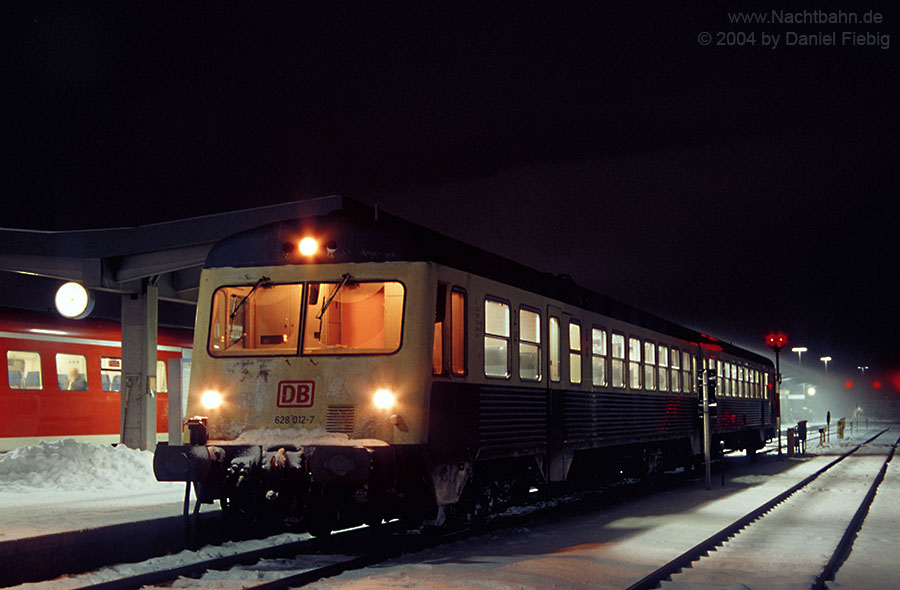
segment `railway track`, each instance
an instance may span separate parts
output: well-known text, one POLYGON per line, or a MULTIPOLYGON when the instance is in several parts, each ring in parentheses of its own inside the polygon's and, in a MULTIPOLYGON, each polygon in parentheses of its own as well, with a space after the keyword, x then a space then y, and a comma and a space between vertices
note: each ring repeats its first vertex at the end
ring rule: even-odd
POLYGON ((778 588, 778 578, 791 571, 800 583, 805 575, 814 589, 823 589, 826 581, 831 581, 850 550, 900 440, 894 442, 887 456, 857 456, 854 462, 844 460, 886 433, 886 429, 853 448, 795 485, 753 510, 632 585, 626 590, 637 590, 694 588, 706 585, 752 581, 750 587, 778 588), (804 517, 828 524, 811 531, 796 527, 804 517), (833 494, 848 494, 858 500, 853 504, 842 506, 835 502, 833 494), (851 489, 840 489, 840 480, 852 482, 851 489), (784 546, 793 546, 797 550, 785 555, 784 546), (859 490, 867 487, 865 494, 859 490))
MULTIPOLYGON (((253 585, 243 584, 243 588, 277 588, 298 587, 325 577, 337 575, 346 570, 364 567, 387 558, 397 544, 383 542, 386 538, 398 535, 398 529, 392 522, 377 529, 363 528, 337 532, 326 539, 303 538, 275 544, 262 548, 236 552, 218 557, 172 566, 161 566, 154 570, 103 582, 93 582, 80 586, 75 590, 125 590, 153 586, 167 587, 181 577, 200 578, 211 572, 224 572, 242 566, 248 566, 246 571, 267 570, 271 573, 262 577, 277 577, 253 585)), ((210 580, 211 589, 221 584, 221 580, 210 580)))
MULTIPOLYGON (((169 587, 180 577, 199 579, 191 588, 205 588, 203 579, 209 576, 208 588, 220 588, 225 578, 232 583, 239 580, 242 588, 264 589, 295 588, 354 569, 366 567, 400 555, 412 553, 472 536, 546 520, 553 521, 588 507, 594 507, 603 502, 596 494, 585 494, 536 503, 525 510, 495 515, 473 528, 439 529, 412 535, 399 523, 384 524, 376 529, 362 528, 333 533, 330 537, 316 539, 308 538, 271 546, 171 567, 161 566, 150 571, 102 582, 92 581, 68 590, 127 590, 135 588, 169 587), (272 578, 254 584, 246 576, 272 578)), ((614 488, 601 495, 609 502, 621 501, 622 489, 614 488)))

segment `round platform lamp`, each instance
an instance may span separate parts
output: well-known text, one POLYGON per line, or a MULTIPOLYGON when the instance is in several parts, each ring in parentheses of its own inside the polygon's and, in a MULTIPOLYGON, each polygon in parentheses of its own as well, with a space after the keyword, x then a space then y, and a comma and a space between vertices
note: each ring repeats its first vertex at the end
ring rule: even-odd
POLYGON ((58 312, 64 317, 70 319, 82 319, 86 317, 90 314, 94 307, 95 302, 90 291, 80 284, 76 282, 67 282, 60 286, 55 295, 55 305, 58 312))

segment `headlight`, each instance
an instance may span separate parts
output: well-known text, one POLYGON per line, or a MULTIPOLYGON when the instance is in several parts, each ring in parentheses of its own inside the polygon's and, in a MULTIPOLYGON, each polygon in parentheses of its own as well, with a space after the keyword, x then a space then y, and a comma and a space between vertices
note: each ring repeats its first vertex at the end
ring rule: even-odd
POLYGON ((223 400, 222 394, 214 390, 206 390, 201 397, 201 404, 209 410, 215 409, 221 405, 223 400))
POLYGON ((383 410, 391 409, 396 404, 396 397, 390 390, 384 389, 380 389, 373 395, 373 402, 376 407, 383 410))

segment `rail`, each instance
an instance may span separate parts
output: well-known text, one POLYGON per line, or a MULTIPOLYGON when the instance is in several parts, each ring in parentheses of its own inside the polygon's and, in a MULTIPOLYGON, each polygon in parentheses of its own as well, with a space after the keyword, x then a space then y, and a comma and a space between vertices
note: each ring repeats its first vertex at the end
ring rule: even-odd
MULTIPOLYGON (((626 589, 629 590, 649 590, 660 587, 661 583, 676 573, 686 568, 706 554, 712 551, 791 496, 811 483, 823 474, 867 444, 884 434, 889 429, 884 429, 830 462, 820 469, 745 515, 649 574, 626 589)), ((847 531, 856 526, 852 533, 846 531, 837 551, 850 551, 846 539, 852 544, 852 539, 862 522, 878 486, 873 481, 873 487, 866 496, 868 503, 864 500, 847 531)), ((845 552, 841 558, 832 560, 836 565, 833 572, 821 574, 822 581, 833 575, 846 556, 845 552)), ((893 455, 898 440, 885 462, 881 472, 880 478, 876 478, 879 484, 887 465, 893 455)))

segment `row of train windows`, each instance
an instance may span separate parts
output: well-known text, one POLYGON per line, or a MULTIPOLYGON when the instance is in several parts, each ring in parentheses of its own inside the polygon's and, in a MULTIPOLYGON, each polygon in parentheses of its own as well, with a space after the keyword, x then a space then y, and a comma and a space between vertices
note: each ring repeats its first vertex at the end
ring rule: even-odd
MULTIPOLYGON (((681 393, 692 393, 692 356, 689 351, 608 331, 601 327, 592 327, 590 333, 590 350, 583 350, 582 325, 576 320, 569 320, 567 327, 569 383, 579 385, 583 379, 582 362, 589 362, 591 383, 594 387, 608 387, 681 393)), ((484 373, 486 377, 506 378, 510 376, 510 349, 512 338, 510 305, 503 301, 487 298, 484 303, 484 373)), ((464 332, 465 328, 465 292, 455 287, 451 291, 451 313, 447 314, 440 297, 434 335, 433 369, 435 374, 443 374, 443 344, 446 339, 445 322, 449 321, 452 373, 465 374, 464 332)), ((541 312, 520 306, 518 340, 519 378, 525 381, 542 382, 541 335, 541 312)), ((724 395, 747 397, 764 397, 760 371, 719 361, 719 391, 724 395)), ((561 382, 561 319, 551 315, 548 320, 549 358, 548 369, 550 382, 561 382)))
MULTIPOLYGON (((44 390, 44 378, 41 366, 41 356, 38 352, 9 350, 7 354, 8 384, 10 389, 21 390, 44 390)), ((61 353, 57 353, 55 357, 56 365, 57 388, 61 391, 86 391, 89 387, 88 361, 84 355, 61 353)), ((102 391, 119 392, 121 388, 121 359, 114 357, 100 357, 100 376, 102 391)), ((167 393, 166 367, 164 361, 158 360, 156 366, 156 374, 157 392, 167 393)))
MULTIPOLYGON (((569 320, 564 333, 560 318, 549 315, 548 327, 549 349, 549 381, 561 382, 560 359, 562 338, 566 337, 569 371, 568 382, 579 386, 583 379, 583 362, 589 362, 592 386, 639 389, 680 392, 691 392, 691 356, 689 352, 650 342, 643 343, 648 355, 641 359, 641 339, 628 338, 628 356, 626 360, 626 335, 608 331, 600 327, 592 327, 590 333, 590 352, 583 347, 582 324, 576 320, 569 320)), ((507 352, 511 342, 510 305, 502 301, 485 299, 485 375, 489 377, 509 378, 509 356, 507 352)), ((519 355, 519 377, 522 381, 542 381, 541 340, 541 313, 523 306, 519 311, 518 351, 519 355)))
POLYGON ((739 397, 761 398, 765 396, 765 392, 768 386, 768 376, 760 371, 732 363, 724 362, 720 360, 707 359, 708 367, 713 368, 714 361, 717 377, 717 390, 720 395, 739 397))

